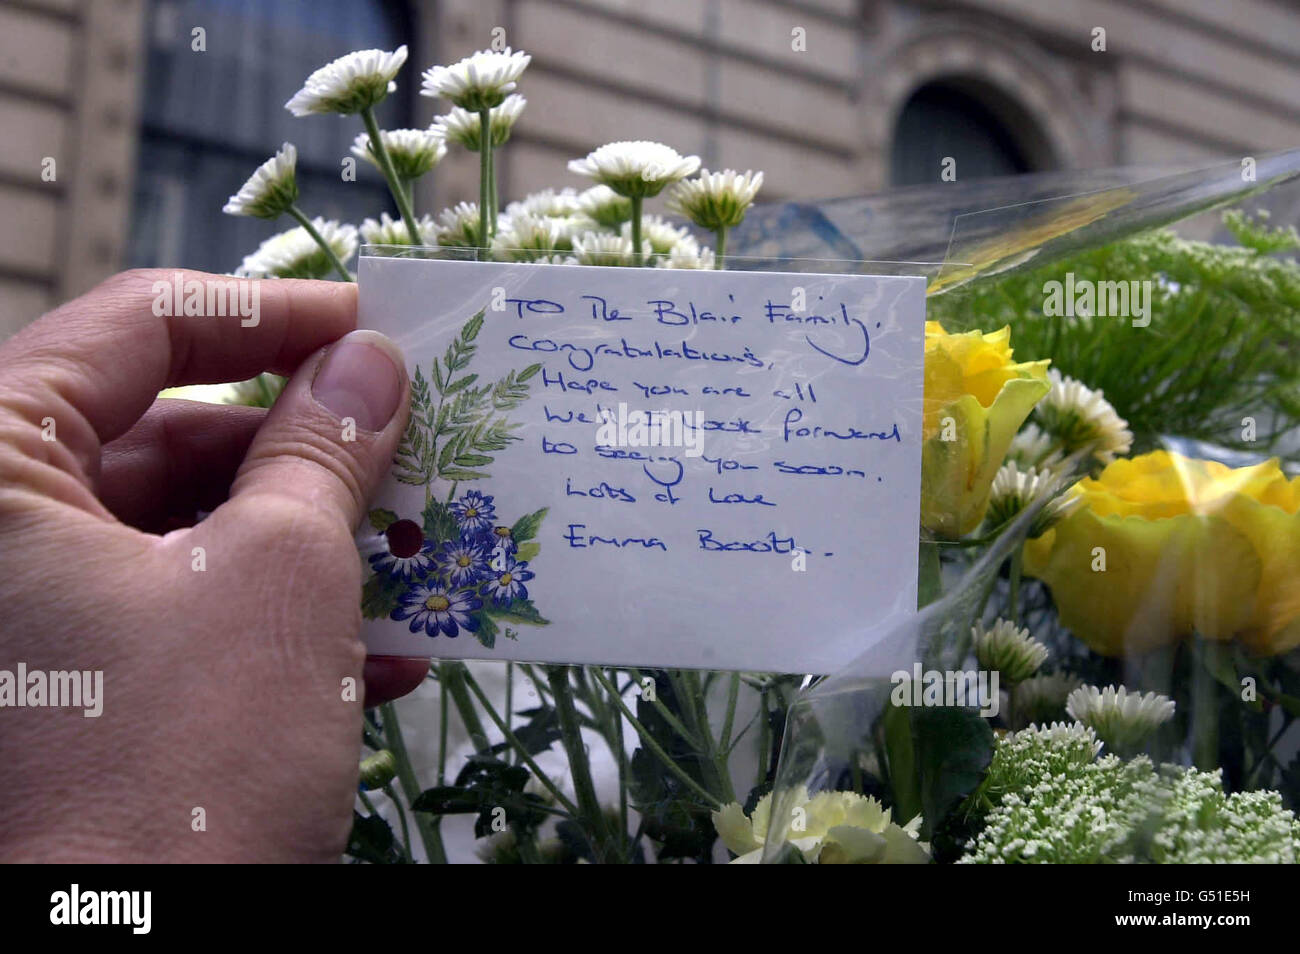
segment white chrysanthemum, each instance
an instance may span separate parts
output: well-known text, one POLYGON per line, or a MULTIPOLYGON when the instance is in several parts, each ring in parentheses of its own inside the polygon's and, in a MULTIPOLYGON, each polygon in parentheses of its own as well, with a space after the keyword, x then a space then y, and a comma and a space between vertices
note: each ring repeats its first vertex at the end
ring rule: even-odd
MULTIPOLYGON (((997 472, 991 486, 986 519, 990 527, 1002 527, 1043 496, 1050 492, 1055 478, 1051 472, 1041 473, 1033 466, 1023 470, 1014 462, 1007 462, 997 472)), ((1081 498, 1066 496, 1059 493, 1039 511, 1028 532, 1029 537, 1039 537, 1081 503, 1081 498)))
MULTIPOLYGON (((642 218, 642 242, 649 245, 649 250, 656 255, 668 255, 680 249, 684 255, 698 253, 699 243, 685 227, 676 226, 659 215, 649 215, 642 218)), ((621 227, 621 234, 631 240, 631 222, 624 222, 621 227)))
POLYGON ((1162 724, 1173 717, 1176 704, 1166 696, 1156 693, 1131 693, 1124 687, 1107 686, 1104 690, 1093 686, 1082 686, 1067 697, 1066 709, 1070 717, 1093 729, 1102 740, 1116 752, 1124 753, 1138 746, 1162 724))
POLYGON ((480 247, 480 215, 478 203, 460 202, 454 207, 445 209, 439 214, 435 234, 437 244, 449 247, 476 248, 480 247))
MULTIPOLYGON (((441 133, 435 129, 398 129, 394 130, 382 130, 379 135, 399 178, 406 180, 418 178, 428 172, 438 164, 446 154, 447 149, 441 133)), ((350 152, 382 171, 379 161, 371 152, 369 135, 363 131, 355 139, 350 152)))
POLYGON ((423 74, 421 95, 448 99, 460 108, 475 112, 501 105, 507 95, 515 90, 517 81, 531 60, 530 56, 521 51, 514 52, 508 47, 503 51, 479 51, 450 66, 434 66, 423 74))
POLYGON ((495 259, 499 261, 532 262, 564 251, 568 238, 567 231, 563 223, 554 218, 521 214, 512 217, 502 223, 491 243, 495 259))
POLYGON ((557 218, 571 218, 580 214, 577 192, 570 187, 557 191, 549 188, 527 195, 524 199, 508 203, 505 212, 509 217, 521 214, 557 218))
MULTIPOLYGON (((479 114, 455 106, 450 112, 435 119, 432 128, 438 131, 449 141, 460 145, 471 151, 479 152, 481 140, 481 122, 479 114)), ((493 149, 498 148, 507 142, 515 125, 527 103, 526 98, 518 94, 510 94, 501 104, 489 110, 489 128, 493 149)))
POLYGON ((328 113, 353 114, 374 106, 396 87, 393 79, 407 59, 407 47, 403 45, 391 52, 375 49, 354 52, 338 58, 313 72, 304 85, 284 106, 297 117, 328 113))
POLYGON ((678 183, 668 196, 667 205, 670 211, 687 217, 698 226, 714 231, 739 225, 762 185, 764 177, 762 171, 739 173, 733 170, 711 173, 705 168, 698 177, 678 183))
POLYGON ((655 262, 655 267, 682 269, 712 270, 716 268, 716 257, 714 251, 706 247, 683 245, 673 249, 667 256, 658 257, 655 262))
POLYGON ((604 145, 591 152, 586 158, 571 160, 567 166, 572 173, 588 177, 609 187, 618 194, 632 198, 654 197, 665 187, 694 173, 701 163, 697 156, 682 156, 669 146, 651 141, 619 141, 604 145))
POLYGON ((581 193, 577 200, 580 211, 594 220, 601 226, 607 228, 619 228, 621 224, 630 220, 632 212, 631 201, 605 185, 597 185, 581 193))
MULTIPOLYGON (((277 234, 262 242, 255 252, 244 258, 240 271, 244 276, 254 278, 322 278, 331 273, 333 266, 328 257, 304 227, 299 227, 277 234)), ((317 217, 311 223, 341 263, 346 264, 356 252, 358 241, 356 227, 317 217)))
MULTIPOLYGON (((368 218, 363 221, 359 228, 361 239, 365 244, 376 245, 410 245, 409 233, 403 220, 393 218, 386 212, 382 212, 379 220, 368 218)), ((427 215, 416 221, 421 243, 427 245, 437 244, 437 225, 431 216, 427 215)))
POLYGON ((1081 448, 1091 446, 1096 459, 1106 465, 1130 450, 1133 438, 1126 421, 1119 417, 1100 390, 1094 391, 1075 379, 1062 375, 1054 368, 1047 371, 1051 389, 1034 410, 1035 421, 1060 443, 1065 454, 1070 455, 1081 448))
POLYGON ((1047 648, 1031 636, 1028 630, 1019 628, 1010 621, 998 619, 991 628, 972 627, 975 656, 982 670, 1000 672, 1002 680, 1014 685, 1032 676, 1047 658, 1048 652, 1047 648))
POLYGON ((1033 467, 1041 474, 1056 471, 1064 461, 1064 456, 1053 437, 1030 421, 1015 435, 1008 450, 1006 461, 1018 464, 1022 469, 1033 467))
POLYGON ((298 199, 298 188, 296 182, 296 147, 287 141, 276 154, 261 165, 236 193, 229 198, 222 211, 227 214, 252 216, 262 218, 274 218, 287 211, 298 199))
MULTIPOLYGON (((630 237, 604 232, 593 232, 589 231, 573 238, 573 249, 575 258, 578 264, 600 266, 628 266, 634 264, 633 255, 633 246, 630 237)), ((643 240, 643 252, 648 252, 648 247, 643 240)))

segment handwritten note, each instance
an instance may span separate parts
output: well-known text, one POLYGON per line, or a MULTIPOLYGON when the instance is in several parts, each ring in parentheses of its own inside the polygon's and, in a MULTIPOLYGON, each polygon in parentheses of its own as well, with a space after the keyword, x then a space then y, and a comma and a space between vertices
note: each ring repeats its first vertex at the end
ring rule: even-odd
POLYGON ((360 325, 387 333, 405 349, 413 383, 412 422, 392 470, 357 538, 364 569, 365 636, 372 653, 557 662, 821 673, 846 663, 916 608, 925 283, 920 278, 502 264, 362 257, 360 325))

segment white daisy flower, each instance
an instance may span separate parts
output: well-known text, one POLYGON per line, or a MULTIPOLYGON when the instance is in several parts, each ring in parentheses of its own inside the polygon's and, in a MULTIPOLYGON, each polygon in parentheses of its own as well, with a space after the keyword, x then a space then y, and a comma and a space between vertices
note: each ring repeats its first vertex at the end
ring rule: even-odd
POLYGON ((1066 710, 1071 718, 1094 730, 1099 738, 1118 754, 1126 753, 1141 745, 1158 727, 1172 718, 1176 707, 1174 702, 1166 696, 1154 692, 1142 693, 1131 693, 1124 687, 1109 686, 1100 690, 1094 686, 1082 686, 1070 694, 1066 703, 1066 710))
MULTIPOLYGON (((460 145, 471 151, 479 152, 481 137, 481 120, 479 114, 459 107, 454 107, 450 112, 435 119, 432 128, 440 132, 446 140, 460 145)), ((499 148, 508 141, 514 126, 528 101, 521 94, 510 94, 501 104, 489 110, 489 128, 493 148, 499 148)))
MULTIPOLYGON (((1014 461, 1009 461, 1000 468, 992 482, 986 519, 990 527, 1002 527, 1050 491, 1055 477, 1051 471, 1041 472, 1032 466, 1022 470, 1014 461)), ((1029 537, 1039 537, 1081 503, 1081 498, 1058 494, 1038 513, 1028 532, 1029 537)))
MULTIPOLYGON (((257 278, 323 278, 331 272, 333 263, 306 229, 302 226, 277 234, 262 242, 255 252, 244 258, 239 272, 246 277, 257 278)), ((341 263, 346 264, 355 253, 358 245, 357 230, 354 226, 316 217, 311 223, 341 263)))
MULTIPOLYGON (((445 157, 447 150, 443 137, 437 129, 397 129, 381 131, 380 135, 383 146, 391 161, 395 172, 403 180, 415 179, 430 171, 445 157)), ((352 154, 371 164, 382 172, 382 167, 378 159, 371 151, 370 137, 366 131, 358 134, 351 149, 352 154)))
POLYGON ((491 243, 495 259, 499 261, 532 262, 564 251, 568 236, 564 225, 554 218, 521 214, 512 217, 501 224, 491 243))
POLYGON ((1130 450, 1133 438, 1126 421, 1119 417, 1100 389, 1095 391, 1074 379, 1063 375, 1053 368, 1047 371, 1051 389, 1035 408, 1034 417, 1038 424, 1061 444, 1066 456, 1088 446, 1092 446, 1094 458, 1106 465, 1130 450))
POLYGON ((298 188, 296 182, 296 147, 287 141, 276 154, 261 165, 236 193, 229 198, 223 209, 224 214, 245 215, 263 218, 274 218, 287 211, 298 199, 298 188))
POLYGON ((1015 463, 1023 468, 1033 467, 1043 474, 1056 471, 1064 461, 1064 456, 1053 438, 1032 422, 1027 422, 1014 437, 1008 450, 1006 461, 1015 463))
MULTIPOLYGON (((578 264, 596 266, 628 266, 633 264, 633 247, 630 237, 603 232, 590 231, 573 238, 573 250, 575 259, 578 264)), ((649 249, 643 241, 643 253, 648 253, 649 249)))
MULTIPOLYGON (((447 247, 476 248, 481 247, 480 236, 480 211, 478 203, 462 202, 453 207, 445 209, 440 213, 435 228, 436 244, 447 247)), ((506 220, 498 219, 499 230, 506 226, 506 220)))
MULTIPOLYGON (((394 219, 386 212, 382 212, 379 220, 368 218, 363 221, 359 228, 361 239, 365 244, 376 245, 410 245, 409 233, 402 219, 394 219)), ((431 216, 426 215, 417 221, 421 242, 426 245, 437 245, 437 225, 431 216)))
POLYGON ((284 106, 297 117, 327 113, 354 114, 373 107, 395 88, 394 78, 407 58, 407 47, 403 45, 391 52, 375 49, 354 52, 338 58, 313 72, 304 85, 284 106))
POLYGON ((619 228, 621 224, 630 220, 632 213, 632 205, 629 199, 620 195, 606 185, 597 185, 580 194, 577 199, 579 210, 605 228, 619 228))
MULTIPOLYGON (((659 215, 649 215, 642 218, 642 242, 649 246, 649 250, 656 255, 667 255, 679 249, 686 255, 698 253, 699 243, 685 227, 676 226, 659 215)), ((625 222, 621 227, 622 235, 631 241, 631 222, 625 222)))
POLYGON ((632 198, 642 198, 656 196, 666 187, 694 173, 699 167, 700 161, 697 156, 682 156, 669 146, 651 141, 619 141, 604 145, 591 152, 586 158, 571 160, 567 166, 571 172, 594 179, 598 183, 608 186, 618 194, 632 198))
POLYGON ((667 205, 670 211, 685 216, 697 225, 712 231, 739 225, 762 185, 764 173, 748 171, 741 173, 729 169, 722 172, 711 173, 705 168, 697 178, 679 182, 667 197, 667 205))
POLYGON ((1013 685, 1021 682, 1033 675, 1048 657, 1048 650, 1043 644, 1031 637, 1029 630, 1019 628, 1013 623, 999 618, 991 628, 972 627, 975 655, 981 669, 988 671, 997 671, 1003 680, 1013 685))
POLYGON ((423 74, 421 95, 449 99, 458 107, 475 112, 501 105, 507 95, 515 90, 519 78, 532 58, 522 51, 515 52, 508 47, 503 51, 479 51, 450 66, 434 66, 423 74))
POLYGON ((714 251, 706 247, 698 247, 692 248, 684 245, 673 249, 666 257, 659 257, 655 263, 656 267, 686 269, 713 270, 716 266, 716 257, 714 251))
POLYGON ((570 187, 557 191, 549 188, 528 195, 522 200, 512 202, 505 208, 506 215, 513 216, 522 214, 565 219, 578 216, 580 210, 576 191, 570 187))

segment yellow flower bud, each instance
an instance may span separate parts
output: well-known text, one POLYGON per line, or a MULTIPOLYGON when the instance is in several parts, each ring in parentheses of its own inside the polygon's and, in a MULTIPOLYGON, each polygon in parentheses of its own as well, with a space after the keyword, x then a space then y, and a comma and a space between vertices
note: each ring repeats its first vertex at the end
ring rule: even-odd
POLYGON ((1256 655, 1276 655, 1300 645, 1300 478, 1286 479, 1276 459, 1258 465, 1234 469, 1213 461, 1193 459, 1162 450, 1112 463, 1095 479, 1085 478, 1068 491, 1082 503, 1055 528, 1025 545, 1025 571, 1049 584, 1063 623, 1097 652, 1112 656, 1169 646, 1195 632, 1211 640, 1237 640, 1256 655))
POLYGON ((1017 363, 1013 361, 1009 326, 988 335, 977 331, 949 335, 937 322, 927 322, 925 348, 921 526, 941 537, 956 538, 973 530, 984 517, 991 485, 1015 435, 1035 405, 1048 391, 1047 360, 1017 363))

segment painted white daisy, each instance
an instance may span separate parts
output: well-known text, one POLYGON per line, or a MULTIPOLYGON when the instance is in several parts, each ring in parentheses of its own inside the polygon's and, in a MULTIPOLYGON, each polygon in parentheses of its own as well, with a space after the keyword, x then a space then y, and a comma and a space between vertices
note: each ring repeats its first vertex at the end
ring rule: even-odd
MULTIPOLYGON (((644 244, 649 246, 649 251, 657 255, 668 255, 679 249, 686 255, 698 253, 699 243, 685 227, 677 226, 658 215, 649 215, 642 218, 642 239, 644 244)), ((621 227, 621 233, 631 241, 631 222, 625 222, 621 227)))
POLYGON ((1113 685, 1102 689, 1092 686, 1082 686, 1070 694, 1066 703, 1066 710, 1070 717, 1095 731, 1098 737, 1117 754, 1126 754, 1141 745, 1158 727, 1172 718, 1175 712, 1175 703, 1168 697, 1155 692, 1134 693, 1121 686, 1117 688, 1113 685))
MULTIPOLYGON (((573 238, 573 248, 574 256, 578 264, 593 266, 628 266, 633 264, 633 247, 630 237, 606 232, 589 231, 573 238)), ((643 241, 643 254, 649 254, 648 246, 643 241)))
POLYGON ((236 193, 229 198, 223 209, 224 214, 245 215, 263 218, 274 218, 288 211, 298 199, 298 190, 296 179, 296 147, 287 141, 276 154, 261 165, 236 193))
POLYGON ((1047 659, 1048 651, 1044 645, 1032 637, 1027 629, 1018 628, 1014 623, 999 618, 990 628, 972 627, 975 655, 981 669, 998 672, 1002 680, 1012 685, 1019 683, 1032 676, 1047 659))
MULTIPOLYGON (((447 150, 443 136, 435 129, 396 129, 380 131, 381 140, 397 175, 404 180, 416 179, 430 171, 445 157, 447 150)), ((351 149, 352 154, 369 163, 382 172, 382 164, 372 152, 369 134, 364 132, 357 134, 351 149)))
POLYGON ((562 223, 554 218, 521 214, 503 221, 491 244, 495 259, 499 261, 530 262, 562 252, 568 238, 567 232, 562 223))
POLYGON ((677 183, 666 198, 669 211, 685 216, 697 225, 711 231, 733 227, 740 224, 763 183, 764 176, 762 172, 747 171, 742 173, 729 169, 722 172, 710 172, 704 168, 698 177, 677 183))
MULTIPOLYGON (((1015 461, 1007 461, 997 472, 991 486, 986 521, 990 527, 1002 527, 1050 491, 1055 477, 1052 472, 1041 472, 1032 466, 1022 470, 1015 461)), ((1058 492, 1044 507, 1033 521, 1028 533, 1030 537, 1040 536, 1082 502, 1081 498, 1066 496, 1058 492)))
POLYGON ((407 47, 403 45, 391 52, 375 49, 354 52, 338 58, 313 72, 304 85, 284 106, 297 117, 326 113, 354 114, 371 108, 397 87, 393 79, 407 59, 407 47))
POLYGON ((1059 442, 1066 456, 1084 447, 1092 447, 1094 458, 1106 465, 1130 450, 1133 438, 1126 421, 1119 417, 1101 390, 1094 390, 1052 368, 1047 371, 1051 389, 1035 408, 1034 417, 1039 426, 1059 442))
MULTIPOLYGON (((479 151, 481 143, 481 119, 478 113, 455 106, 450 112, 435 119, 432 128, 440 132, 447 140, 475 152, 479 151)), ((499 105, 489 111, 490 135, 493 149, 499 148, 508 141, 514 126, 528 101, 521 94, 511 94, 499 105)))
POLYGON ((596 185, 580 194, 577 199, 580 211, 594 220, 602 227, 618 229, 624 222, 630 221, 632 213, 632 204, 629 199, 617 193, 606 185, 596 185))
POLYGON ((674 249, 665 257, 656 258, 655 267, 687 269, 712 270, 716 268, 716 259, 714 251, 706 247, 694 247, 681 246, 674 249))
POLYGON ((700 161, 697 156, 683 156, 667 145, 649 141, 617 141, 599 147, 583 159, 572 160, 567 164, 570 172, 591 178, 621 195, 636 199, 657 196, 664 188, 694 173, 699 167, 700 161))
MULTIPOLYGON (((386 212, 382 212, 380 219, 366 218, 358 228, 363 243, 373 245, 410 245, 409 233, 402 219, 394 219, 386 212)), ((437 225, 431 215, 426 215, 417 221, 421 242, 426 245, 437 245, 437 225)))
MULTIPOLYGON (((336 266, 307 228, 301 226, 277 234, 262 242, 256 251, 244 258, 240 271, 245 276, 255 278, 323 278, 336 266)), ((316 217, 310 224, 340 263, 345 265, 356 252, 358 242, 357 230, 354 226, 316 217)))
POLYGON ((515 90, 518 80, 532 58, 522 51, 513 51, 508 47, 503 51, 479 51, 450 66, 434 66, 423 74, 421 95, 448 99, 460 108, 475 112, 501 105, 507 95, 515 90))

